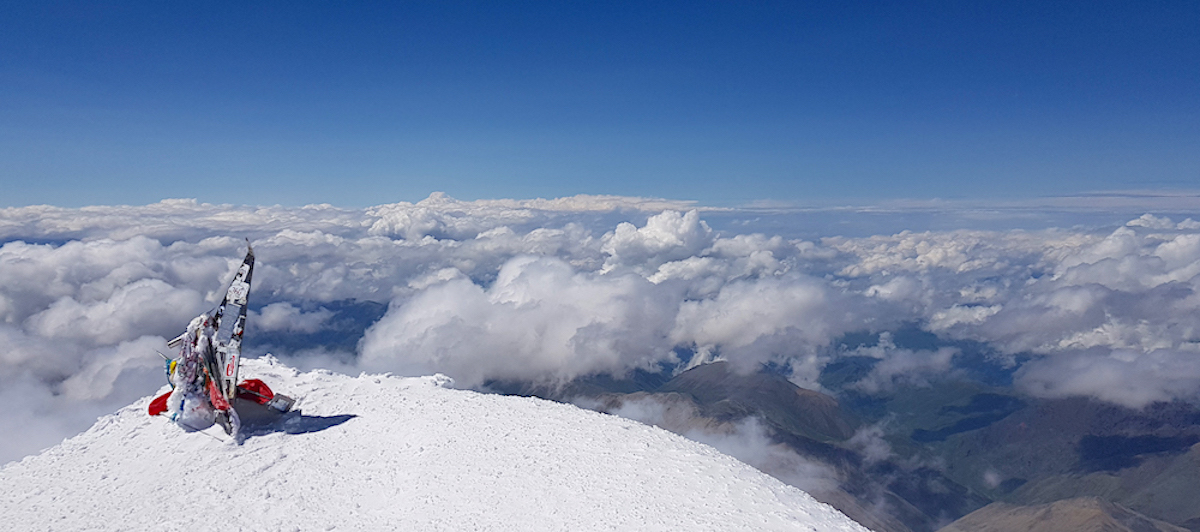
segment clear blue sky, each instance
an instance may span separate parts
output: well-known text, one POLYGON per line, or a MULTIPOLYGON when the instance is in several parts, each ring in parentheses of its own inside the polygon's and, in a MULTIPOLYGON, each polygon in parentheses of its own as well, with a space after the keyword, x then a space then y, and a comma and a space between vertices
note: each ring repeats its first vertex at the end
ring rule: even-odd
POLYGON ((1010 198, 1122 189, 1200 189, 1200 1, 1129 2, 965 1, 941 2, 150 2, 5 2, 0 8, 0 205, 146 204, 167 197, 193 197, 213 203, 367 205, 420 199, 438 189, 460 199, 555 197, 581 193, 656 196, 726 205, 761 200, 795 202, 929 198, 1010 198))

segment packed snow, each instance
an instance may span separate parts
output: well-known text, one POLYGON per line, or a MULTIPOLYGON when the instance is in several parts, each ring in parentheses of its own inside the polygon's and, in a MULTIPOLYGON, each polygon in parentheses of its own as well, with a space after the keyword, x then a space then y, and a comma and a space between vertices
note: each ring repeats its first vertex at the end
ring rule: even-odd
POLYGON ((282 419, 248 426, 240 444, 215 427, 203 433, 187 433, 164 418, 147 416, 148 397, 99 420, 91 429, 46 451, 0 468, 0 514, 9 530, 545 530, 751 530, 866 531, 829 506, 707 446, 638 422, 538 399, 481 394, 452 388, 452 380, 441 375, 407 379, 379 373, 352 377, 321 370, 301 373, 267 357, 244 362, 243 378, 261 378, 278 391, 298 398, 297 409, 282 419))

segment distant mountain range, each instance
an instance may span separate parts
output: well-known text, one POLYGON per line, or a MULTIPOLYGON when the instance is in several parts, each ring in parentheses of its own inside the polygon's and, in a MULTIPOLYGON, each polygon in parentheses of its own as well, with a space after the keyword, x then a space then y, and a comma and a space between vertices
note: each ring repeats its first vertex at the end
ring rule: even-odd
MULTIPOLYGON (((946 340, 912 325, 886 334, 893 347, 931 353, 940 348, 956 349, 950 369, 917 382, 903 381, 868 392, 860 383, 871 375, 880 359, 854 354, 881 341, 880 333, 849 333, 830 349, 836 352, 820 375, 821 392, 800 388, 787 379, 788 369, 768 366, 744 375, 722 361, 687 368, 689 353, 681 353, 681 365, 634 371, 620 378, 602 374, 556 383, 490 382, 487 390, 501 394, 535 396, 635 418, 702 441, 727 442, 726 451, 772 475, 799 486, 877 532, 933 532, 971 513, 974 524, 997 512, 972 513, 1000 502, 1018 508, 1091 497, 1194 532, 1200 532, 1200 408, 1184 402, 1158 403, 1136 410, 1082 397, 1047 399, 1021 394, 1012 387, 1013 373, 1034 355, 998 356, 988 346, 974 342, 946 340), (734 439, 744 438, 746 421, 753 420, 775 452, 794 453, 795 460, 764 459, 759 449, 739 448, 734 439)), ((385 309, 379 304, 349 301, 334 309, 335 318, 344 322, 341 350, 353 351, 345 336, 354 337, 385 309)), ((264 334, 257 338, 264 346, 298 340, 264 334)), ((302 338, 303 345, 328 343, 325 338, 302 338)))
MULTIPOLYGON (((726 363, 718 362, 693 367, 669 379, 641 373, 628 379, 588 378, 557 386, 493 383, 496 391, 549 398, 634 417, 652 404, 657 412, 643 420, 691 437, 736 432, 739 421, 755 419, 773 444, 783 446, 805 460, 833 472, 834 487, 805 489, 868 527, 881 532, 934 531, 971 514, 965 529, 975 530, 990 518, 998 524, 1012 522, 1013 508, 1038 508, 1047 504, 1090 496, 1107 515, 1122 507, 1163 523, 1153 530, 1200 529, 1200 409, 1185 403, 1157 403, 1139 411, 1083 398, 1043 399, 1018 394, 1009 387, 989 384, 985 378, 963 378, 963 372, 917 385, 899 386, 883 394, 866 395, 846 385, 832 391, 836 396, 800 388, 769 368, 741 375, 726 363), (864 447, 862 435, 874 432, 888 453, 882 458, 864 447)), ((826 382, 854 382, 844 364, 829 366, 826 382)), ((796 475, 784 464, 754 464, 781 479, 796 475)))
POLYGON ((1096 497, 1085 497, 1060 500, 1055 502, 1037 505, 1021 506, 1003 503, 993 503, 962 518, 944 528, 939 532, 1059 532, 1063 531, 1082 532, 1186 532, 1187 529, 1145 516, 1122 506, 1096 497))

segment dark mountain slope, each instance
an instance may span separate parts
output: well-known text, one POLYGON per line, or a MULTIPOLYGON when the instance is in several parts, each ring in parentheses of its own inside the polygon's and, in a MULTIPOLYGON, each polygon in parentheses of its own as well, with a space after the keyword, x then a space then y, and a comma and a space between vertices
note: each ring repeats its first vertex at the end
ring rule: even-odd
POLYGON ((994 503, 972 513, 941 529, 940 532, 1182 532, 1187 530, 1162 521, 1152 519, 1117 504, 1093 497, 1071 499, 1033 506, 1018 506, 1005 503, 994 503))
POLYGON ((802 436, 823 442, 844 441, 852 436, 857 423, 851 415, 842 409, 836 400, 825 394, 801 388, 779 375, 763 372, 740 374, 723 361, 699 366, 682 373, 655 391, 662 393, 682 393, 693 397, 705 416, 723 420, 738 419, 751 415, 758 416, 776 430, 802 436))

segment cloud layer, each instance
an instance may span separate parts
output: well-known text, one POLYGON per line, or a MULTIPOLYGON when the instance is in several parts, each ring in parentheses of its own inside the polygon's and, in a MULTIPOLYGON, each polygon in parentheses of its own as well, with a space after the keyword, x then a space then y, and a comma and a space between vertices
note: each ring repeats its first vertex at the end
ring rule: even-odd
POLYGON ((1200 222, 1144 215, 1120 227, 997 231, 955 230, 798 239, 752 229, 782 225, 785 219, 761 219, 754 224, 709 224, 708 215, 727 221, 739 213, 693 210, 687 203, 610 197, 461 202, 436 193, 427 200, 355 210, 327 206, 250 208, 171 200, 148 206, 69 209, 43 206, 0 209, 0 377, 0 396, 23 413, 0 423, 27 428, 28 437, 5 441, 0 460, 15 459, 86 427, 96 415, 153 392, 162 384, 157 354, 191 317, 215 304, 250 238, 259 258, 250 331, 316 336, 337 329, 334 303, 350 299, 388 304, 388 311, 368 328, 347 368, 415 374, 440 371, 471 387, 497 378, 557 382, 592 373, 624 374, 633 369, 680 363, 685 352, 700 360, 721 358, 748 370, 770 362, 787 369, 797 384, 816 389, 822 367, 841 356, 871 356, 881 361, 857 387, 871 394, 945 374, 954 349, 903 349, 886 343, 844 352, 832 347, 836 339, 855 331, 883 332, 912 324, 945 338, 985 342, 1002 357, 1032 356, 1015 374, 1016 387, 1041 396, 1086 395, 1133 407, 1164 400, 1197 400, 1200 389, 1200 299, 1200 222))

